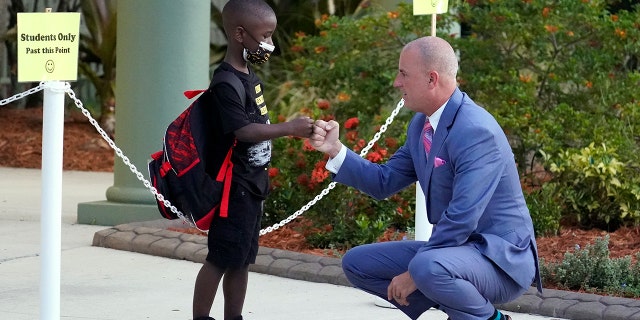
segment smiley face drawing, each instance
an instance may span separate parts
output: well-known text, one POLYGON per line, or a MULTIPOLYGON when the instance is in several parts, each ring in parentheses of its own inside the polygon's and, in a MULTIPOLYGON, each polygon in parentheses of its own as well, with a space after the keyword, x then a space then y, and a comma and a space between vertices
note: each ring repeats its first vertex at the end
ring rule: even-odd
POLYGON ((55 68, 55 64, 54 64, 53 60, 47 60, 45 64, 45 69, 48 73, 52 73, 53 72, 55 68))

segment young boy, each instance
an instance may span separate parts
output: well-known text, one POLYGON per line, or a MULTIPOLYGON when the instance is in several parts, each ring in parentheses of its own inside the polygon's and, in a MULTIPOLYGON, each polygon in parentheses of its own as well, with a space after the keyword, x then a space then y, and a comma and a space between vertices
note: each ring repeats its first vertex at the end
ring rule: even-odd
POLYGON ((222 83, 213 87, 212 113, 211 122, 216 144, 208 146, 207 171, 216 172, 216 165, 220 154, 226 154, 225 150, 235 142, 232 160, 234 164, 232 190, 229 202, 229 212, 226 218, 216 215, 211 224, 208 239, 209 254, 196 279, 193 302, 193 320, 212 320, 209 314, 221 279, 224 299, 224 320, 241 320, 248 280, 248 266, 255 262, 264 201, 269 189, 268 167, 271 155, 271 139, 284 136, 310 137, 314 121, 307 117, 301 117, 284 123, 270 124, 263 94, 263 85, 247 63, 259 64, 267 61, 273 49, 272 36, 278 23, 271 7, 262 0, 230 0, 223 8, 223 25, 228 41, 227 51, 224 60, 215 72, 225 71, 232 72, 242 81, 247 99, 245 104, 230 84, 222 83))

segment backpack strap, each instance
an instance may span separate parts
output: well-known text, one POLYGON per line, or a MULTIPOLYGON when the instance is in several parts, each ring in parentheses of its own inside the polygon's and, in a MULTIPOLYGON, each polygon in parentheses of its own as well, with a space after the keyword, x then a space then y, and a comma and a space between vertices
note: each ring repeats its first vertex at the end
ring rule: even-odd
MULTIPOLYGON (((219 214, 222 217, 228 217, 228 207, 230 195, 232 177, 233 165, 231 158, 232 152, 238 140, 234 140, 233 144, 229 150, 221 167, 216 178, 217 181, 222 182, 224 181, 223 186, 223 191, 219 214)), ((230 71, 220 71, 215 73, 211 84, 209 90, 219 83, 227 83, 231 85, 239 96, 243 106, 246 104, 246 94, 244 86, 238 77, 230 71)))
POLYGON ((228 215, 228 208, 231 186, 233 166, 233 162, 231 160, 232 151, 237 141, 237 139, 229 150, 221 167, 216 178, 216 181, 223 182, 223 190, 221 202, 220 207, 220 211, 219 215, 226 218, 228 215))
POLYGON ((246 94, 244 86, 239 78, 233 72, 227 71, 222 70, 214 74, 209 90, 219 83, 227 83, 231 85, 234 89, 238 95, 244 107, 246 103, 246 94))
POLYGON ((187 99, 191 99, 195 97, 206 90, 186 90, 188 91, 184 91, 183 93, 187 99))
MULTIPOLYGON (((209 90, 219 83, 227 83, 231 85, 240 98, 243 105, 246 104, 246 94, 244 86, 240 80, 236 75, 229 71, 220 71, 215 73, 209 88, 209 90)), ((183 92, 184 96, 188 99, 191 99, 208 90, 199 89, 197 90, 187 90, 183 92)))

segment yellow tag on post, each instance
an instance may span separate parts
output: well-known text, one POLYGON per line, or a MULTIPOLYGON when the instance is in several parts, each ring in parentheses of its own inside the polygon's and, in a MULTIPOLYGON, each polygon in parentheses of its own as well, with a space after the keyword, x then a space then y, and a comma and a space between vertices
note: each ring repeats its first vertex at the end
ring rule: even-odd
POLYGON ((80 13, 17 13, 18 82, 59 81, 77 81, 80 13))
POLYGON ((436 14, 440 14, 448 12, 448 0, 413 0, 413 11, 414 15, 423 15, 436 14))

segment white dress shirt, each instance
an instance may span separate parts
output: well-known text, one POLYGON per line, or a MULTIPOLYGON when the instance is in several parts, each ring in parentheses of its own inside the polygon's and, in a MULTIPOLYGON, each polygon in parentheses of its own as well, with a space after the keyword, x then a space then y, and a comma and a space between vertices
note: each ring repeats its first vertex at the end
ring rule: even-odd
MULTIPOLYGON (((346 157, 347 151, 346 147, 343 144, 339 152, 334 158, 330 158, 327 162, 325 166, 326 169, 335 174, 339 171, 340 168, 346 157)), ((439 120, 445 107, 449 100, 447 100, 443 105, 434 112, 431 116, 426 118, 430 121, 434 131, 434 136, 438 125, 439 120)))

